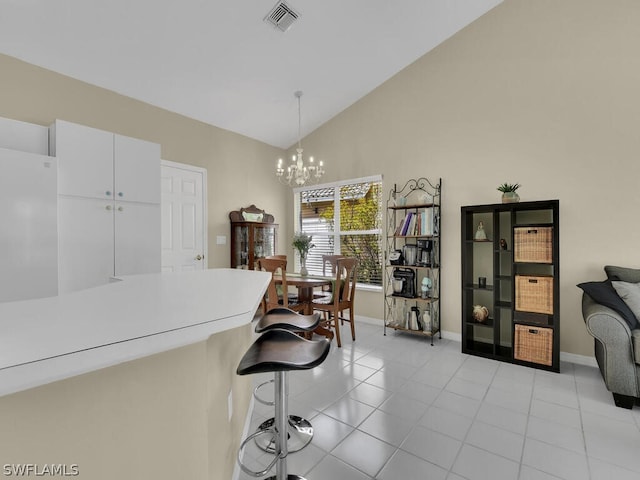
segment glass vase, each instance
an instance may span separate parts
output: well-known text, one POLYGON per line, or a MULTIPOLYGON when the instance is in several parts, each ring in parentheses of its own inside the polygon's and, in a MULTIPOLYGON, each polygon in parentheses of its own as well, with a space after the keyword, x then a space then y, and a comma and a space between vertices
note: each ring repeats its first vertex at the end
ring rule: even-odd
POLYGON ((306 258, 305 256, 301 256, 300 259, 301 266, 300 273, 301 276, 308 276, 309 273, 306 267, 306 258))

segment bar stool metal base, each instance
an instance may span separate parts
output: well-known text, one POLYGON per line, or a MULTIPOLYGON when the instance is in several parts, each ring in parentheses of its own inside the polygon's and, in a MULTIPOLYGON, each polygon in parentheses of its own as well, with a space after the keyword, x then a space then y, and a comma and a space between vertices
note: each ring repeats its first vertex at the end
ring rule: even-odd
MULTIPOLYGON (((287 479, 288 480, 306 480, 305 477, 303 477, 299 475, 292 474, 288 474, 287 479)), ((270 476, 272 477, 268 477, 264 480, 276 480, 276 476, 270 476)))
MULTIPOLYGON (((294 415, 289 415, 288 420, 287 445, 289 453, 297 452, 307 446, 312 440, 314 431, 310 422, 302 417, 294 415)), ((257 447, 269 453, 275 453, 276 449, 275 445, 277 433, 277 431, 274 427, 275 417, 272 417, 259 425, 257 431, 264 431, 269 430, 273 432, 273 435, 264 435, 256 436, 254 440, 257 447)))

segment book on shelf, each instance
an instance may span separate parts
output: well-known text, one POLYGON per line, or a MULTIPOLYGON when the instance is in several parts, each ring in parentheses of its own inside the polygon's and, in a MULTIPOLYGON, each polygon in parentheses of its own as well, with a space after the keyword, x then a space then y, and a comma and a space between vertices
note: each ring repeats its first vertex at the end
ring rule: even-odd
POLYGON ((418 212, 408 212, 399 223, 394 233, 395 236, 430 236, 437 235, 438 231, 437 220, 435 213, 434 207, 427 207, 418 212))
POLYGON ((403 226, 400 235, 402 236, 406 236, 408 231, 411 223, 411 219, 414 217, 413 212, 408 212, 406 216, 405 217, 403 226))

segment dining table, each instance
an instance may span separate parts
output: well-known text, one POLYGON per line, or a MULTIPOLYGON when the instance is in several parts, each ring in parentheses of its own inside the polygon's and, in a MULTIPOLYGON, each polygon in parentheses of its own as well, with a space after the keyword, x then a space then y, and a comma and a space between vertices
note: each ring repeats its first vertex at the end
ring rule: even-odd
MULTIPOLYGON (((301 275, 297 273, 286 273, 286 279, 287 285, 296 287, 298 291, 298 302, 305 306, 303 312, 306 316, 313 314, 313 309, 314 289, 325 286, 330 286, 335 278, 331 277, 321 276, 301 275)), ((330 340, 334 337, 334 333, 329 329, 326 328, 320 323, 313 332, 326 337, 330 340)), ((282 278, 279 274, 274 276, 276 284, 282 284, 282 278)))

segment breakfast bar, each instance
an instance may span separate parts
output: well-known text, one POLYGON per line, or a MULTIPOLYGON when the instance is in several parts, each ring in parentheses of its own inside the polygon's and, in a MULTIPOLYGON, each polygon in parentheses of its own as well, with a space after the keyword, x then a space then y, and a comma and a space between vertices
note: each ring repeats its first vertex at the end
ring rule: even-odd
POLYGON ((266 273, 231 269, 215 269, 200 271, 125 276, 109 284, 61 296, 0 304, 0 444, 0 463, 11 465, 64 465, 68 471, 79 471, 78 478, 99 479, 117 478, 125 465, 128 478, 191 478, 196 479, 231 478, 233 466, 227 460, 230 451, 236 448, 245 426, 251 395, 251 383, 235 375, 236 364, 252 340, 251 321, 271 277, 266 273))
POLYGON ((231 269, 213 269, 202 271, 135 275, 117 279, 113 283, 60 296, 17 302, 0 303, 0 396, 168 350, 206 339, 210 335, 250 323, 270 276, 262 272, 250 272, 231 269))

